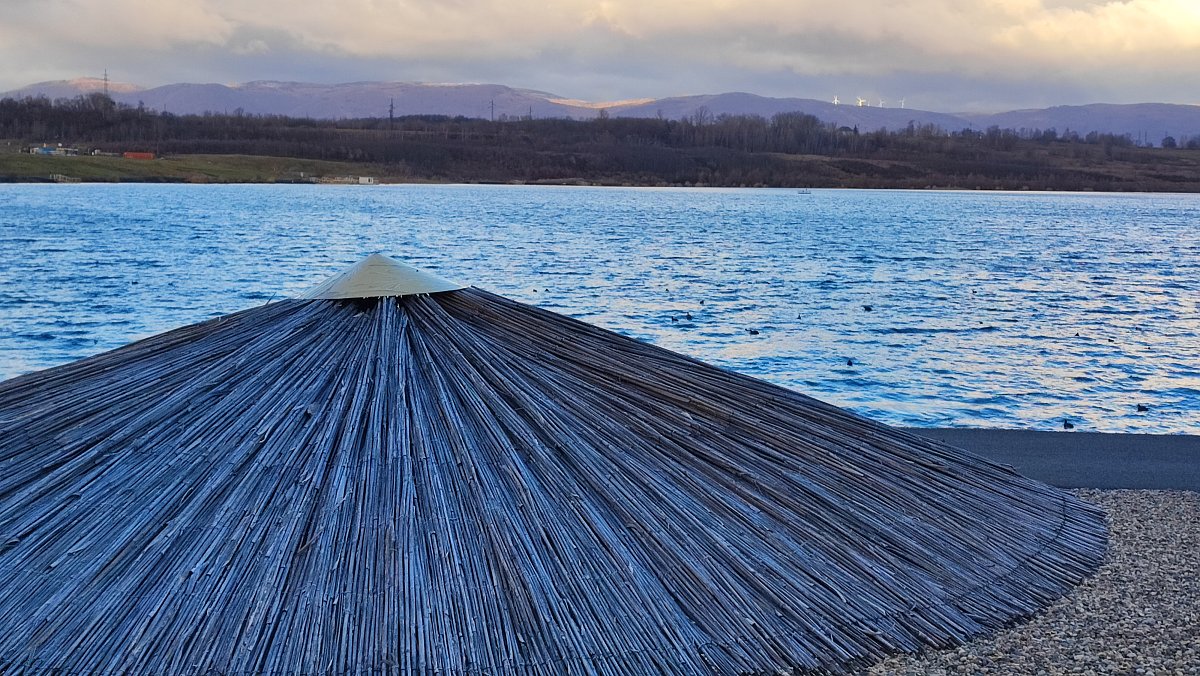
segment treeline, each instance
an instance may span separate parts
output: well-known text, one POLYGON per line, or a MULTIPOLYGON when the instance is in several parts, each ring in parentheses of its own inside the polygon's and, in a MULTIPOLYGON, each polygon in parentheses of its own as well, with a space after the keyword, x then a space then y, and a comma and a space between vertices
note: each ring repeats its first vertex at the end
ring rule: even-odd
POLYGON ((426 180, 557 182, 577 181, 617 183, 800 186, 923 187, 929 186, 1082 189, 1189 189, 1200 180, 1192 149, 1200 148, 1200 138, 1173 140, 1179 162, 1165 159, 1165 149, 1138 148, 1129 136, 1052 130, 951 130, 913 125, 901 130, 864 130, 833 125, 802 113, 782 113, 768 119, 756 116, 714 116, 703 110, 686 119, 607 118, 585 120, 519 118, 494 121, 460 117, 414 116, 392 119, 319 120, 234 113, 178 115, 118 104, 99 93, 68 99, 0 99, 0 137, 33 143, 61 143, 105 151, 148 151, 160 154, 245 154, 373 163, 387 167, 387 175, 426 180))

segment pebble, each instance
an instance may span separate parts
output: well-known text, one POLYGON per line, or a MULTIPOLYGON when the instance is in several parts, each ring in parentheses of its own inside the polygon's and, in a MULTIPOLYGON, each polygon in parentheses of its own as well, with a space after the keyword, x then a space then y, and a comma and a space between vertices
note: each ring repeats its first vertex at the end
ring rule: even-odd
POLYGON ((1180 491, 1103 491, 1084 489, 1071 492, 1106 509, 1110 528, 1109 552, 1100 570, 1066 597, 1025 622, 953 649, 892 657, 858 674, 862 676, 913 676, 931 674, 1026 674, 1030 675, 1137 674, 1200 676, 1200 493, 1180 491))

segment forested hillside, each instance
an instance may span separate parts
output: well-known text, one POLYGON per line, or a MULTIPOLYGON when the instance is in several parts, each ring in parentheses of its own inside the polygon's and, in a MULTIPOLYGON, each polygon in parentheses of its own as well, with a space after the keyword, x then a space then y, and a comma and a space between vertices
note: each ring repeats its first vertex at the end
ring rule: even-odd
MULTIPOLYGON (((101 93, 69 99, 0 99, 0 138, 11 139, 20 147, 46 143, 76 146, 84 153, 142 151, 162 156, 202 154, 268 156, 367 164, 392 180, 488 182, 572 182, 656 185, 735 185, 793 187, 940 187, 1028 189, 1200 191, 1200 139, 1188 139, 1169 148, 1140 148, 1127 136, 1034 130, 949 130, 928 126, 889 132, 831 126, 808 114, 784 113, 771 117, 698 115, 682 120, 603 117, 594 120, 536 119, 489 120, 427 116, 332 121, 237 114, 175 115, 116 104, 101 93)), ((0 167, 0 176, 19 181, 21 176, 0 167)))

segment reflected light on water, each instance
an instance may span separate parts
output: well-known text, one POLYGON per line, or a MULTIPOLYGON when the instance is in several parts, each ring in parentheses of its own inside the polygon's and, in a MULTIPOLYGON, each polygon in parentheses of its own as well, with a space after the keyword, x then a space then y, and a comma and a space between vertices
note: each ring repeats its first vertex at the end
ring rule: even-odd
POLYGON ((375 250, 420 267, 794 389, 896 425, 1057 429, 1069 418, 1079 431, 1200 432, 1200 196, 869 191, 702 190, 477 186, 70 186, 0 186, 0 282, 0 379, 59 364, 184 324, 293 295, 375 250))

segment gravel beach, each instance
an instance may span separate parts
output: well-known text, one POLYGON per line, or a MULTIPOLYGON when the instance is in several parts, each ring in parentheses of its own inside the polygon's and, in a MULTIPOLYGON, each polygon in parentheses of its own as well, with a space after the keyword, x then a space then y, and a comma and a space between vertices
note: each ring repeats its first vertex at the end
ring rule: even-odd
POLYGON ((1025 674, 1177 674, 1200 675, 1200 493, 1183 491, 1107 490, 1078 489, 1071 492, 1106 509, 1111 530, 1109 554, 1100 570, 1068 596, 1026 622, 954 649, 891 658, 861 673, 866 675, 1025 674))

